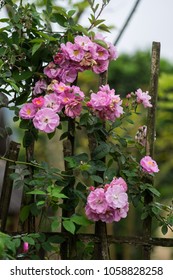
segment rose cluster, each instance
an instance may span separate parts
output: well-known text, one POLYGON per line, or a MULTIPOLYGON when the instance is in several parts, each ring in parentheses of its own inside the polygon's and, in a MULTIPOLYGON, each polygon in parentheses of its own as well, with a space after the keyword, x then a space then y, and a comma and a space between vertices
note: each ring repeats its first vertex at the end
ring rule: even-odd
POLYGON ((100 118, 104 120, 116 121, 115 120, 115 119, 120 117, 124 112, 123 113, 123 109, 122 105, 121 107, 122 101, 119 96, 120 95, 115 95, 115 91, 114 89, 110 89, 109 85, 103 85, 105 86, 100 86, 99 90, 97 93, 93 93, 91 94, 91 98, 89 102, 87 102, 87 106, 92 109, 93 113, 95 114, 100 118))
POLYGON ((68 86, 60 82, 60 84, 57 80, 53 80, 47 89, 48 93, 44 96, 35 97, 32 101, 23 105, 19 112, 19 116, 23 119, 31 119, 35 128, 41 131, 48 133, 52 132, 59 126, 60 120, 59 114, 63 108, 63 113, 70 118, 74 118, 80 115, 82 108, 82 102, 84 99, 84 94, 79 87, 75 86, 68 86))
POLYGON ((101 220, 103 222, 110 223, 114 221, 118 222, 121 218, 125 218, 129 209, 129 205, 127 191, 127 185, 123 178, 119 177, 120 178, 115 178, 109 183, 111 184, 107 184, 103 187, 97 187, 99 188, 90 187, 90 192, 87 198, 87 203, 85 207, 85 212, 89 220, 97 221, 101 220))
POLYGON ((91 70, 97 74, 102 73, 108 69, 109 61, 118 58, 117 51, 114 45, 109 42, 105 41, 105 38, 100 34, 96 34, 93 40, 86 36, 75 36, 74 43, 70 42, 65 43, 67 44, 62 43, 58 52, 54 57, 53 61, 48 64, 44 69, 44 74, 48 76, 48 77, 52 79, 56 79, 64 83, 73 83, 75 80, 79 72, 83 72, 85 70, 91 70), (100 45, 102 42, 104 46, 100 45), (100 44, 97 43, 100 42, 100 44))

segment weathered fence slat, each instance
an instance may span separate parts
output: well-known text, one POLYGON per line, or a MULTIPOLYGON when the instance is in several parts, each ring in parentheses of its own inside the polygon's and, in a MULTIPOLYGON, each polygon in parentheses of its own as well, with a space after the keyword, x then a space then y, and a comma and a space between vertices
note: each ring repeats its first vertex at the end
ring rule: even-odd
POLYGON ((14 172, 14 170, 9 168, 11 167, 9 166, 14 165, 14 163, 17 159, 19 154, 20 148, 20 144, 13 141, 11 141, 9 145, 9 148, 6 157, 10 160, 6 162, 6 164, 4 178, 3 182, 2 191, 0 199, 0 209, 1 227, 1 231, 5 231, 8 215, 9 208, 12 190, 13 185, 13 181, 14 180, 10 179, 10 174, 14 172))
MULTIPOLYGON (((151 66, 150 87, 150 92, 152 107, 148 108, 147 130, 147 131, 146 154, 152 157, 154 156, 154 150, 155 130, 156 108, 157 104, 158 86, 159 71, 160 55, 160 43, 158 42, 153 42, 152 47, 151 66)), ((145 240, 149 239, 151 235, 152 217, 149 215, 143 222, 143 236, 145 240)), ((146 259, 150 259, 150 256, 151 246, 149 245, 143 247, 143 258, 146 259)), ((146 192, 144 200, 144 206, 146 206, 151 203, 153 199, 152 195, 148 192, 146 192)), ((149 183, 154 184, 154 182, 153 178, 148 178, 149 182, 149 183)))

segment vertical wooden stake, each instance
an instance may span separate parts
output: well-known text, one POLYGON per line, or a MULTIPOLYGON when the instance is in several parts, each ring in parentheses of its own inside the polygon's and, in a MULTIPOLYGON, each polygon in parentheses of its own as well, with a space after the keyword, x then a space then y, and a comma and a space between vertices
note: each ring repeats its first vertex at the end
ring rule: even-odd
MULTIPOLYGON (((99 221, 95 223, 95 235, 99 237, 100 241, 100 242, 95 244, 94 249, 94 259, 107 260, 110 258, 109 255, 109 248, 107 238, 107 228, 106 223, 102 222, 103 221, 99 221)), ((95 139, 93 134, 89 134, 88 136, 90 153, 91 153, 91 158, 93 152, 97 146, 96 139, 95 139)), ((99 86, 106 85, 107 83, 107 71, 105 71, 105 72, 99 75, 99 86)), ((103 127, 105 127, 105 123, 103 123, 103 127)), ((105 161, 105 158, 103 158, 102 161, 105 161)), ((98 174, 101 176, 104 174, 98 174)))
MULTIPOLYGON (((150 91, 152 107, 148 109, 147 130, 146 156, 147 154, 153 158, 154 154, 154 150, 155 130, 156 108, 157 106, 158 84, 159 73, 160 55, 160 43, 158 42, 153 42, 152 47, 151 68, 150 89, 150 91)), ((146 240, 150 238, 151 234, 152 218, 153 217, 149 216, 143 221, 143 235, 146 240)), ((150 246, 143 246, 143 258, 146 259, 150 259, 150 253, 151 249, 150 246)), ((147 190, 144 199, 144 206, 146 206, 149 204, 153 201, 153 197, 147 190)), ((152 177, 147 179, 148 184, 149 183, 154 184, 153 178, 152 177)))
MULTIPOLYGON (((1 196, 0 201, 0 206, 1 224, 1 231, 3 232, 5 231, 8 215, 9 208, 11 196, 13 184, 13 180, 10 179, 10 174, 14 172, 14 170, 12 169, 10 169, 10 165, 14 165, 14 163, 7 161, 5 170, 4 179, 3 183, 1 196)), ((11 141, 9 147, 8 153, 7 154, 7 158, 12 161, 16 161, 18 157, 20 149, 20 144, 13 141, 11 141)))

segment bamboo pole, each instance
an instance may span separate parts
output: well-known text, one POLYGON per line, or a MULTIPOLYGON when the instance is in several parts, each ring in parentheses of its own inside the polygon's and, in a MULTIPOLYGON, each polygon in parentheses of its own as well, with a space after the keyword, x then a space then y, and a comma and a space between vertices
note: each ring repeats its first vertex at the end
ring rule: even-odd
MULTIPOLYGON (((154 148, 155 132, 156 112, 157 106, 158 84, 159 73, 160 55, 160 43, 158 42, 153 42, 152 47, 151 68, 150 89, 150 93, 152 106, 148 109, 147 130, 146 156, 147 154, 153 158, 154 154, 154 148)), ((145 240, 149 240, 151 236, 152 218, 150 215, 144 219, 143 224, 143 236, 145 240)), ((146 259, 150 259, 151 246, 145 245, 147 246, 143 246, 143 258, 146 259)), ((150 193, 146 191, 144 199, 144 206, 148 205, 153 201, 153 197, 150 193)), ((152 184, 153 185, 154 185, 154 181, 152 177, 151 178, 147 178, 147 182, 152 184)))
MULTIPOLYGON (((99 221, 95 223, 95 235, 99 237, 100 241, 99 243, 95 243, 94 250, 94 259, 106 260, 110 259, 109 248, 107 240, 107 228, 106 223, 102 222, 103 221, 99 221)), ((97 146, 97 142, 93 134, 88 134, 89 146, 90 151, 91 155, 91 159, 94 151, 97 146)), ((107 83, 107 71, 105 71, 105 72, 99 75, 99 86, 106 85, 107 83)), ((99 171, 99 176, 103 176, 103 175, 102 171, 101 174, 99 171)), ((105 123, 103 123, 103 127, 105 127, 105 123)), ((103 158, 102 161, 105 161, 105 158, 103 158)))

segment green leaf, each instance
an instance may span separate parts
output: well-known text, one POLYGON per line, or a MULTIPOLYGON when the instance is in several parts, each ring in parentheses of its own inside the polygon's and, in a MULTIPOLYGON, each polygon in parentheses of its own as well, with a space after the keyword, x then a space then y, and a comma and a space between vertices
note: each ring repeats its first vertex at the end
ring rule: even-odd
POLYGON ((75 233, 75 224, 70 220, 67 220, 63 221, 63 227, 69 232, 73 234, 75 233))
POLYGON ((52 236, 48 238, 48 242, 53 243, 57 243, 58 244, 64 242, 65 239, 61 236, 55 235, 53 236, 52 236))
POLYGON ((55 218, 51 224, 51 229, 54 233, 55 230, 56 232, 60 224, 57 218, 56 219, 55 218))
POLYGON ((35 189, 35 190, 27 192, 27 194, 33 194, 42 195, 46 195, 46 192, 44 191, 35 189))
POLYGON ((76 13, 76 10, 72 10, 68 11, 68 16, 71 17, 76 13))
POLYGON ((23 238, 22 236, 22 240, 25 242, 29 243, 30 245, 34 245, 35 244, 35 240, 32 238, 28 236, 24 236, 23 238))
POLYGON ((28 218, 30 211, 30 206, 29 205, 25 205, 22 209, 20 213, 19 217, 22 223, 28 218))
POLYGON ((32 57, 42 45, 42 43, 37 43, 33 45, 32 50, 32 57))
POLYGON ((67 20, 62 14, 58 13, 53 13, 50 18, 51 21, 55 23, 58 23, 60 26, 65 27, 67 22, 67 20))
POLYGON ((161 228, 162 233, 163 235, 167 234, 168 230, 168 229, 167 225, 163 225, 161 228))
POLYGON ((71 217, 71 221, 79 225, 83 226, 87 226, 91 224, 92 222, 87 219, 86 217, 82 216, 75 215, 71 217))
POLYGON ((89 113, 84 113, 80 118, 80 123, 78 124, 82 125, 86 125, 88 121, 89 117, 89 113))
POLYGON ((144 211, 146 212, 143 212, 141 216, 141 220, 143 220, 147 218, 149 214, 148 211, 144 211))
POLYGON ((109 32, 110 34, 110 27, 108 27, 108 26, 104 24, 100 24, 98 27, 99 29, 105 31, 105 32, 109 32))
POLYGON ((110 146, 104 142, 101 142, 99 146, 95 148, 97 149, 94 150, 92 157, 93 155, 93 158, 97 160, 97 159, 101 159, 105 157, 105 156, 109 154, 110 148, 110 146))
POLYGON ((42 247, 45 251, 50 252, 51 252, 53 248, 51 244, 49 242, 45 242, 41 244, 42 247))
POLYGON ((98 183, 102 183, 101 184, 103 183, 103 179, 99 176, 95 175, 91 175, 90 178, 94 181, 98 183))
POLYGON ((150 190, 150 192, 151 192, 158 197, 160 197, 160 193, 156 188, 150 187, 148 188, 146 188, 150 190))
POLYGON ((24 80, 26 80, 32 76, 33 74, 33 72, 28 70, 26 71, 22 71, 24 72, 20 73, 17 71, 18 72, 13 72, 13 76, 12 76, 15 80, 17 82, 24 80))
POLYGON ((59 191, 62 191, 58 188, 53 188, 55 189, 52 189, 51 193, 52 197, 61 198, 66 198, 68 197, 59 191))
POLYGON ((98 39, 96 40, 94 40, 94 42, 103 47, 106 49, 108 48, 107 44, 103 41, 98 39))

